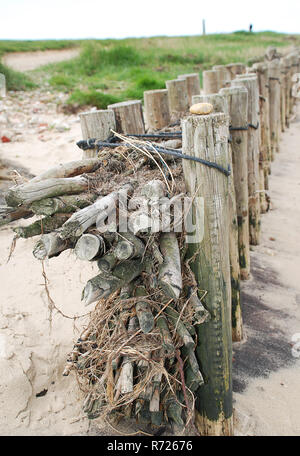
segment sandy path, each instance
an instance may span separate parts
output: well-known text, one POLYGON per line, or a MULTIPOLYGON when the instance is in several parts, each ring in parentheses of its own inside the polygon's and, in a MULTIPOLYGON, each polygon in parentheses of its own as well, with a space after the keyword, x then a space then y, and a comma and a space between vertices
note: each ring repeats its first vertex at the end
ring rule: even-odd
POLYGON ((52 50, 29 52, 19 52, 6 54, 2 59, 4 64, 8 66, 17 71, 26 71, 33 70, 41 66, 52 63, 68 60, 75 57, 79 54, 79 49, 63 49, 61 50, 52 50))
MULTIPOLYGON (((262 218, 262 243, 252 251, 252 279, 243 285, 243 296, 246 342, 234 345, 234 402, 236 421, 235 433, 239 435, 300 435, 300 429, 300 360, 292 356, 291 340, 294 334, 300 333, 300 245, 299 241, 300 221, 299 190, 300 180, 300 105, 297 119, 283 136, 280 153, 273 164, 270 182, 270 193, 272 200, 272 210, 262 218)), ((18 240, 11 262, 5 264, 13 235, 10 228, 2 227, 0 231, 0 280, 3 285, 0 290, 0 435, 76 435, 89 433, 90 424, 81 411, 81 394, 73 375, 67 378, 61 376, 68 353, 86 320, 82 319, 75 321, 64 318, 54 310, 50 327, 48 302, 43 283, 41 264, 34 259, 31 252, 35 239, 18 240)), ((19 165, 23 165, 33 174, 39 173, 60 162, 79 158, 81 153, 74 143, 82 137, 77 116, 66 116, 57 112, 56 106, 65 95, 46 92, 11 94, 4 102, 0 115, 0 130, 13 139, 10 143, 0 144, 0 159, 10 159, 19 165)), ((96 274, 94 264, 77 261, 72 253, 65 252, 46 264, 50 293, 57 306, 67 315, 80 315, 88 310, 81 305, 80 297, 85 281, 96 274)))
POLYGON ((300 180, 300 108, 298 104, 297 117, 288 130, 282 136, 280 152, 272 166, 272 174, 270 178, 270 194, 272 202, 271 211, 263 216, 261 244, 253 249, 251 256, 251 279, 242 286, 242 295, 244 306, 243 312, 245 323, 246 340, 244 344, 235 344, 234 365, 234 381, 236 417, 240 420, 235 432, 245 435, 292 436, 300 436, 300 357, 293 356, 292 348, 296 351, 295 341, 300 341, 300 210, 299 200, 300 180))

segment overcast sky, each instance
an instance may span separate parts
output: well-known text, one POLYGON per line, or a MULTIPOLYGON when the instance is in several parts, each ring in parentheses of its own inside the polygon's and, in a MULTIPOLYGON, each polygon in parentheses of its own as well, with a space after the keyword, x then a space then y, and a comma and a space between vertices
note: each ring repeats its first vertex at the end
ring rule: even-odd
POLYGON ((196 35, 202 33, 202 19, 206 20, 206 33, 229 32, 240 30, 248 30, 249 24, 253 23, 254 31, 271 30, 289 33, 300 33, 300 0, 284 0, 284 2, 265 0, 152 0, 0 0, 0 39, 53 39, 76 38, 116 38, 167 35, 196 35))

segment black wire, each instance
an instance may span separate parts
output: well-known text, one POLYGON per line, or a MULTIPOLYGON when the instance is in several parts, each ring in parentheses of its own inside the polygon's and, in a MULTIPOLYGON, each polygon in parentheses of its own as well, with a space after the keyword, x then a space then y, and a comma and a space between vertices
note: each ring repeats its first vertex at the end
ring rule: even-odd
MULTIPOLYGON (((200 158, 187 155, 183 154, 180 149, 176 149, 162 148, 156 145, 152 144, 152 147, 144 145, 142 146, 150 152, 153 151, 153 147, 158 153, 169 155, 174 157, 188 160, 198 162, 207 166, 218 170, 224 174, 228 177, 231 173, 229 164, 227 170, 221 166, 214 162, 210 162, 200 158)), ((83 140, 76 142, 77 146, 83 150, 85 150, 93 148, 97 148, 98 150, 103 147, 114 148, 123 145, 127 147, 132 147, 132 144, 124 142, 125 143, 114 143, 101 141, 94 139, 87 140, 83 140)))
POLYGON ((168 133, 150 134, 132 134, 122 135, 128 137, 147 138, 181 138, 182 136, 182 132, 170 132, 172 133, 168 133))

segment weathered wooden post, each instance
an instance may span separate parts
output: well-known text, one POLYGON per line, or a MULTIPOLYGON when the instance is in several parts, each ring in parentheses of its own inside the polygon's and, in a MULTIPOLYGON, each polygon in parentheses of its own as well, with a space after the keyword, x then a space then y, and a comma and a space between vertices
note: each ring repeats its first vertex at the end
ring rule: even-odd
POLYGON ((206 70, 208 71, 203 71, 203 90, 204 94, 218 93, 219 89, 218 78, 218 72, 214 70, 206 70))
MULTIPOLYGON (((233 431, 232 408, 232 351, 230 279, 229 250, 229 225, 228 202, 229 181, 228 176, 217 170, 198 163, 185 160, 183 166, 186 186, 191 195, 196 195, 193 211, 197 228, 195 243, 188 243, 188 256, 193 258, 191 265, 200 289, 204 289, 208 292, 205 298, 205 304, 212 316, 211 320, 197 327, 198 341, 196 352, 205 383, 196 392, 196 424, 201 435, 232 435, 233 431), (203 212, 196 207, 204 201, 204 220, 196 216, 203 212), (198 228, 204 224, 204 231, 198 228)), ((228 152, 228 117, 220 112, 206 116, 190 116, 182 121, 183 139, 183 153, 217 163, 227 170, 229 161, 228 152)))
POLYGON ((280 88, 281 92, 280 97, 280 120, 281 132, 284 132, 286 128, 286 92, 287 74, 284 61, 280 59, 280 88))
POLYGON ((291 62, 290 57, 286 56, 282 58, 282 62, 284 66, 286 75, 285 88, 285 99, 286 103, 285 110, 286 120, 285 118, 286 127, 289 128, 290 109, 291 97, 290 99, 291 93, 291 83, 292 85, 291 76, 291 62))
POLYGON ((178 79, 166 81, 166 87, 168 91, 169 108, 171 117, 171 121, 174 122, 178 121, 182 116, 188 109, 189 105, 188 90, 187 79, 178 79))
POLYGON ((217 72, 218 90, 218 91, 226 86, 226 82, 231 80, 231 74, 229 70, 223 65, 215 65, 214 67, 213 65, 213 70, 217 72))
MULTIPOLYGON (((95 138, 101 140, 106 140, 111 134, 111 129, 115 130, 116 126, 114 112, 111 110, 98 110, 96 111, 92 111, 79 114, 81 126, 82 136, 84 140, 95 138)), ((83 152, 82 158, 93 158, 97 156, 97 149, 90 149, 83 152)))
POLYGON ((6 82, 5 75, 1 73, 0 74, 0 97, 5 97, 6 95, 6 82))
POLYGON ((271 146, 271 156, 272 162, 275 158, 276 152, 279 152, 279 143, 280 121, 280 72, 279 59, 273 59, 269 64, 269 92, 270 108, 269 112, 270 116, 270 124, 271 146))
POLYGON ((261 213, 265 213, 267 210, 267 203, 265 191, 268 189, 268 178, 270 166, 271 145, 269 123, 269 104, 268 71, 268 64, 261 62, 253 65, 253 69, 256 73, 258 78, 259 88, 260 125, 260 201, 261 213))
MULTIPOLYGON (((243 337, 243 327, 241 307, 240 296, 240 273, 239 252, 238 229, 237 208, 234 175, 232 151, 231 142, 228 145, 228 152, 229 164, 232 171, 229 177, 229 196, 228 200, 229 204, 229 254, 230 260, 231 282, 232 321, 232 341, 241 341, 243 337)), ((198 96, 194 96, 193 99, 196 103, 206 102, 212 104, 214 108, 214 112, 219 112, 224 113, 229 116, 229 97, 226 91, 221 94, 215 94, 198 96)), ((249 231, 248 233, 248 244, 249 242, 249 231)))
POLYGON ((294 51, 289 54, 291 61, 291 109, 290 114, 292 115, 294 112, 294 108, 296 104, 297 98, 294 96, 292 88, 294 83, 297 82, 294 80, 294 76, 298 73, 299 63, 299 53, 294 51))
POLYGON ((259 156, 259 144, 260 140, 259 125, 259 94, 258 83, 256 75, 252 76, 247 75, 243 78, 238 78, 232 81, 232 86, 235 87, 244 86, 248 91, 248 142, 247 146, 248 150, 248 185, 249 207, 249 224, 250 244, 254 245, 258 245, 260 240, 260 202, 259 193, 260 189, 259 156))
POLYGON ((155 130, 163 128, 170 124, 170 115, 168 97, 168 93, 167 89, 160 89, 156 90, 150 90, 144 92, 144 101, 145 117, 146 123, 148 128, 155 130))
POLYGON ((250 273, 250 257, 249 234, 248 190, 248 90, 244 87, 230 88, 221 89, 220 94, 227 97, 230 120, 231 145, 232 151, 233 170, 235 189, 238 226, 238 243, 239 251, 240 273, 242 280, 248 280, 250 273))
POLYGON ((192 103, 192 96, 200 94, 200 82, 199 73, 190 73, 192 74, 188 74, 178 75, 178 79, 186 79, 187 83, 188 94, 189 104, 190 106, 192 103))
POLYGON ((226 67, 228 71, 228 76, 230 76, 230 79, 233 80, 238 74, 242 74, 246 73, 246 65, 241 63, 230 63, 232 64, 227 64, 226 67))
POLYGON ((145 128, 142 108, 142 104, 140 100, 130 100, 122 102, 109 105, 108 109, 114 110, 116 122, 116 128, 119 133, 132 134, 145 134, 145 128))

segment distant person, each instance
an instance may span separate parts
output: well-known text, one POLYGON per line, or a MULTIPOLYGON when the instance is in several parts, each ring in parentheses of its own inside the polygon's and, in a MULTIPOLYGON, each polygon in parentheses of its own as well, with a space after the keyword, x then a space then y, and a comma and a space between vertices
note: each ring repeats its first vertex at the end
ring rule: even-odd
POLYGON ((252 32, 253 30, 253 26, 251 23, 249 27, 249 32, 252 32))

